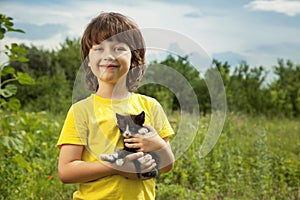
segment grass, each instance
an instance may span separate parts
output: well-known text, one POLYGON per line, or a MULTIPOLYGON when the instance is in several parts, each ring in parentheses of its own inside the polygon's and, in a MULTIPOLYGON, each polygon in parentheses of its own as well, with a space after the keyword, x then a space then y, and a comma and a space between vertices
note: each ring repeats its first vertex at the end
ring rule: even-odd
POLYGON ((300 124, 298 119, 269 119, 262 117, 251 117, 239 114, 229 114, 226 119, 223 131, 217 143, 209 154, 201 160, 198 155, 204 136, 209 125, 209 118, 202 118, 198 133, 193 143, 183 156, 176 161, 174 170, 170 173, 162 176, 158 183, 157 199, 300 199, 300 176, 299 172, 300 166, 299 157, 300 141, 299 137, 300 133, 300 124))
MULTIPOLYGON (((161 175, 157 180, 157 200, 206 199, 300 199, 300 160, 299 156, 300 146, 300 126, 299 119, 291 119, 277 118, 271 119, 263 117, 252 117, 240 114, 229 114, 226 119, 223 131, 217 143, 211 152, 203 158, 199 158, 199 151, 210 122, 209 116, 201 118, 198 131, 192 143, 186 151, 176 160, 174 169, 169 173, 161 175)), ((36 113, 8 113, 0 111, 1 118, 0 141, 0 149, 1 153, 0 162, 0 199, 8 200, 13 199, 70 199, 77 185, 65 185, 60 182, 57 175, 57 164, 58 150, 55 146, 60 132, 63 117, 56 118, 44 112, 36 113)), ((179 116, 174 113, 170 119, 175 129, 179 116)), ((187 133, 196 127, 190 127, 183 130, 187 133)))

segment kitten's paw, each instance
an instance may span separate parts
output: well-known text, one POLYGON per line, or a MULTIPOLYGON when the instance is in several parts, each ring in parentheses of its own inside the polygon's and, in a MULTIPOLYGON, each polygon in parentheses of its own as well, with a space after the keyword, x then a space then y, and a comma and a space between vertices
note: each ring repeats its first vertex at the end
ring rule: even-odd
POLYGON ((104 161, 108 161, 108 159, 109 155, 107 154, 101 154, 100 157, 100 159, 104 161))
POLYGON ((112 155, 114 154, 101 154, 100 157, 101 160, 111 162, 113 162, 117 159, 112 155))
POLYGON ((118 159, 118 153, 116 152, 111 155, 113 156, 115 160, 118 159))
POLYGON ((137 159, 141 165, 142 164, 143 164, 147 162, 152 159, 152 156, 149 154, 146 155, 142 157, 137 159))
POLYGON ((116 165, 121 166, 124 164, 124 159, 117 159, 116 161, 116 165))
POLYGON ((142 129, 141 127, 138 131, 139 134, 144 135, 149 132, 148 129, 143 127, 142 129))

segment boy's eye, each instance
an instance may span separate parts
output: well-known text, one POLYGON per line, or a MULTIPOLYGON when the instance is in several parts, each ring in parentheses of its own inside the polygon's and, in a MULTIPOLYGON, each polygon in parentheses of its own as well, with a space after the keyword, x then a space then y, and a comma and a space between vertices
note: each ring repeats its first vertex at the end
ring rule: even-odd
POLYGON ((96 47, 95 50, 98 51, 102 51, 104 49, 101 47, 96 47))
POLYGON ((127 50, 123 47, 115 47, 115 49, 114 47, 115 51, 125 51, 127 50))

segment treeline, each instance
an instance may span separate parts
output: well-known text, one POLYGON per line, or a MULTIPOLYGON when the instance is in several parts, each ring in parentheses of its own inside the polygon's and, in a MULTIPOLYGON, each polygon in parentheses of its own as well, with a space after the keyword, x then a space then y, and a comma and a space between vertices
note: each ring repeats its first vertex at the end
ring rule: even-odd
POLYGON ((29 85, 19 85, 16 97, 21 101, 22 109, 29 111, 39 111, 43 110, 52 112, 53 113, 65 113, 71 104, 72 102, 72 90, 76 74, 80 66, 81 62, 80 58, 79 41, 78 39, 74 40, 66 39, 59 50, 48 50, 32 45, 30 46, 20 45, 27 50, 27 54, 28 62, 14 62, 10 64, 18 71, 26 72, 34 79, 36 83, 34 86, 29 85))
MULTIPOLYGON (((275 116, 298 117, 300 112, 300 65, 296 65, 290 61, 278 60, 278 64, 268 71, 262 66, 257 67, 249 66, 245 61, 236 66, 230 66, 227 62, 223 63, 213 59, 212 68, 218 69, 223 80, 226 92, 227 110, 234 112, 243 112, 249 114, 258 114, 270 116, 275 116), (273 74, 273 80, 266 80, 268 74, 273 74)), ((46 110, 55 113, 66 112, 72 101, 72 91, 75 78, 81 64, 80 55, 80 46, 79 39, 68 39, 68 37, 58 50, 47 50, 34 46, 28 46, 22 45, 27 51, 27 57, 29 61, 24 63, 18 62, 12 62, 11 64, 17 71, 26 72, 37 82, 34 86, 20 85, 16 97, 20 100, 24 110, 35 111, 46 110)), ((208 91, 206 83, 208 76, 209 69, 200 76, 199 72, 192 66, 187 57, 177 57, 170 55, 160 62, 153 62, 152 65, 160 64, 171 67, 183 75, 189 82, 196 94, 201 113, 205 115, 211 111, 210 95, 208 91)), ((176 95, 163 85, 149 84, 138 89, 139 92, 155 97, 161 102, 167 111, 173 111, 181 108, 179 103, 176 95)), ((181 98, 186 98, 188 103, 189 95, 181 91, 181 98)), ((149 74, 155 76, 165 78, 161 72, 149 74)), ((180 84, 177 80, 173 80, 174 84, 180 84)), ((182 108, 190 112, 189 107, 182 108)))

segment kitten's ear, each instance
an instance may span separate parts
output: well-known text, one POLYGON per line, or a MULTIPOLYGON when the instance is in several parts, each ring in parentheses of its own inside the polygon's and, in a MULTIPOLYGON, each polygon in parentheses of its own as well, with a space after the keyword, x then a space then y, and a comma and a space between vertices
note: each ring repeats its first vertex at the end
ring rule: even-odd
POLYGON ((119 123, 123 117, 124 116, 117 113, 116 114, 117 122, 119 123))
POLYGON ((140 125, 142 126, 144 124, 145 118, 145 112, 143 111, 135 117, 135 122, 140 125))

